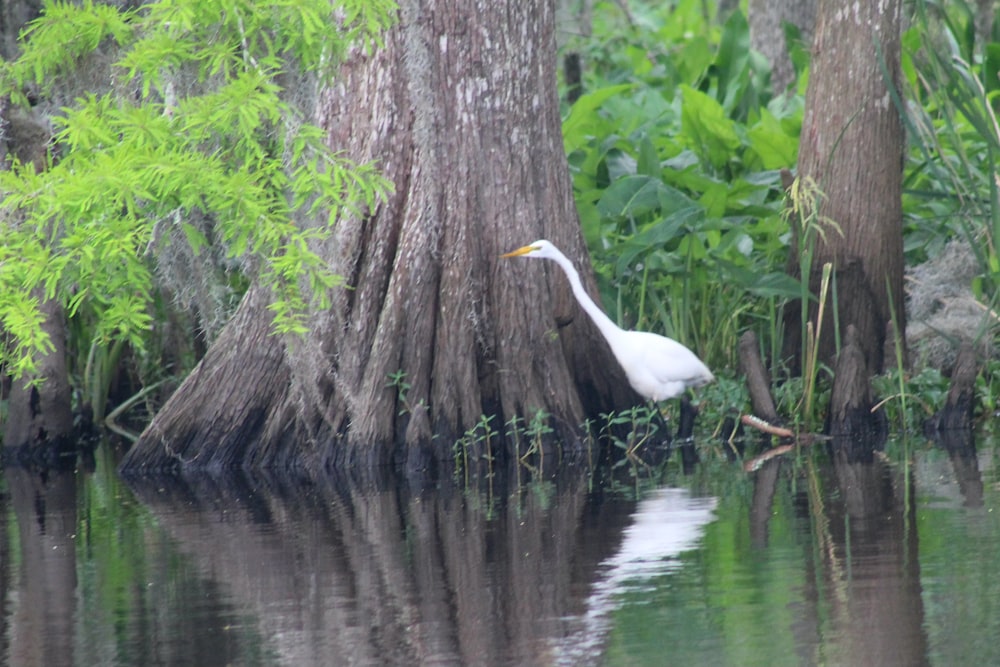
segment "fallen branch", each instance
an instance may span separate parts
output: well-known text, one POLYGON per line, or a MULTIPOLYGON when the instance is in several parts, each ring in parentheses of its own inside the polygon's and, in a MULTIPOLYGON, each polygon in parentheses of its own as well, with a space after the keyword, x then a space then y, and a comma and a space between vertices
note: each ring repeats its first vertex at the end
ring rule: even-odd
POLYGON ((745 425, 774 436, 793 439, 795 442, 780 445, 770 449, 755 457, 744 462, 744 471, 751 472, 758 470, 764 463, 773 458, 787 453, 801 446, 808 446, 820 441, 831 440, 830 436, 812 433, 798 434, 787 428, 772 424, 754 415, 742 415, 741 422, 745 425))
POLYGON ((754 415, 742 415, 741 422, 745 425, 755 428, 766 433, 780 437, 786 437, 791 438, 795 437, 795 433, 787 428, 772 424, 754 415))

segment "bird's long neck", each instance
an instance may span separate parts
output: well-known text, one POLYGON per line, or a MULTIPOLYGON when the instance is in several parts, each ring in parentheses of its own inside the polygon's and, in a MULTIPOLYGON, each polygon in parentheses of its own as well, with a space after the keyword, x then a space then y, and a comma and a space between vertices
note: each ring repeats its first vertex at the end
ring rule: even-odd
POLYGON ((621 330, 597 305, 591 298, 583 286, 578 272, 569 259, 561 255, 552 259, 558 263, 565 273, 570 283, 573 292, 578 301, 607 340, 612 340, 613 335, 621 330))

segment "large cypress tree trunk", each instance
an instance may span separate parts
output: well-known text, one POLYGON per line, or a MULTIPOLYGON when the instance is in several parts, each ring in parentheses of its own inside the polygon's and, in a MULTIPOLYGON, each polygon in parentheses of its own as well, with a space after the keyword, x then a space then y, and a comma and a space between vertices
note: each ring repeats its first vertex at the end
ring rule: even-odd
POLYGON ((389 200, 363 217, 339 220, 335 239, 321 251, 350 287, 336 292, 331 310, 315 314, 308 337, 282 340, 269 334, 265 295, 253 290, 200 365, 157 416, 123 463, 125 469, 169 467, 181 463, 201 467, 387 463, 401 454, 413 465, 451 456, 453 442, 487 415, 497 432, 513 417, 528 419, 544 409, 557 437, 572 438, 587 417, 629 405, 636 399, 600 335, 577 306, 557 266, 500 261, 499 253, 545 236, 556 242, 590 277, 562 145, 555 75, 554 2, 545 0, 424 3, 412 0, 400 2, 400 23, 387 35, 385 47, 368 56, 356 54, 320 98, 318 116, 333 144, 358 160, 376 160, 397 188, 389 200))
MULTIPOLYGON (((831 261, 835 272, 840 332, 854 324, 869 368, 878 373, 884 366, 883 347, 895 313, 899 340, 903 340, 904 314, 901 190, 904 132, 889 91, 898 79, 900 51, 901 3, 897 0, 875 3, 819 0, 812 62, 798 162, 799 176, 813 178, 824 195, 818 214, 837 222, 843 234, 828 228, 818 239, 809 286, 817 295, 822 264, 831 261)), ((795 369, 801 357, 801 331, 798 304, 785 312, 785 356, 795 369)), ((836 353, 832 316, 823 325, 819 358, 830 362, 836 353)), ((790 271, 798 273, 795 257, 790 259, 790 271)), ((816 304, 810 308, 810 320, 815 322, 816 304)), ((832 302, 827 308, 828 318, 834 309, 832 302)))

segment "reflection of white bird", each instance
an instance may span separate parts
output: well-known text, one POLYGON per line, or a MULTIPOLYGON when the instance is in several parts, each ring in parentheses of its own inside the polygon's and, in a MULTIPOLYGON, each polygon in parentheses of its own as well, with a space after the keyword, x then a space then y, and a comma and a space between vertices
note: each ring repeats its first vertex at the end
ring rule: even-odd
POLYGON ((682 553, 696 548, 706 526, 714 520, 716 499, 711 497, 693 498, 686 489, 664 488, 656 491, 640 502, 633 515, 632 525, 625 529, 622 542, 617 553, 601 563, 601 574, 594 583, 587 599, 586 612, 579 617, 570 620, 572 629, 567 636, 555 639, 556 664, 575 666, 598 664, 611 626, 613 612, 624 604, 622 597, 624 593, 633 593, 628 598, 632 604, 643 604, 642 593, 654 590, 655 578, 680 568, 682 564, 678 557, 682 553))
POLYGON ((560 265, 569 280, 574 295, 608 342, 614 355, 624 370, 633 389, 646 399, 658 402, 681 395, 687 388, 700 386, 714 380, 713 374, 693 352, 679 342, 650 332, 628 331, 621 329, 597 306, 584 289, 577 271, 570 260, 548 240, 540 240, 501 256, 505 258, 519 256, 551 259, 560 265))

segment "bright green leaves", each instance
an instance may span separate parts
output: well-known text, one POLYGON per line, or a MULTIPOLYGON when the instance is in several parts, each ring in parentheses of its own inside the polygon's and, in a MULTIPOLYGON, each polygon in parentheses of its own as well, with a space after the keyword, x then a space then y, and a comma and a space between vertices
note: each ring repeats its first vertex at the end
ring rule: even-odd
POLYGON ((51 341, 43 328, 44 316, 40 310, 37 298, 32 296, 5 294, 0 297, 0 316, 3 320, 6 334, 13 341, 8 357, 6 369, 8 373, 14 377, 19 377, 25 373, 30 373, 35 367, 34 359, 38 355, 50 352, 53 348, 51 341))
POLYGON ((60 77, 70 75, 79 65, 81 60, 93 53, 107 40, 121 45, 133 39, 132 12, 128 10, 120 11, 113 6, 87 0, 82 3, 54 0, 44 2, 44 17, 29 24, 21 36, 21 41, 40 46, 36 48, 26 48, 16 61, 3 63, 1 82, 5 93, 11 95, 15 103, 26 103, 23 91, 29 83, 40 85, 44 95, 60 77))
MULTIPOLYGON (((761 109, 758 122, 746 130, 746 135, 750 148, 760 161, 760 166, 766 170, 792 168, 797 162, 799 132, 801 127, 801 108, 797 113, 793 111, 782 119, 767 109, 761 109)), ((788 109, 782 109, 787 113, 788 109)))
POLYGON ((42 289, 37 286, 43 284, 43 277, 37 268, 45 262, 46 249, 19 233, 11 236, 10 243, 0 244, 0 285, 17 287, 21 289, 0 289, 0 320, 3 324, 6 348, 0 361, 6 362, 8 372, 17 377, 34 368, 34 360, 37 355, 47 353, 53 349, 47 333, 43 329, 44 316, 39 307, 42 289))
POLYGON ((596 134, 606 131, 607 122, 598 116, 598 111, 604 103, 618 95, 627 95, 631 92, 632 86, 627 84, 602 88, 581 96, 571 108, 568 115, 563 122, 564 147, 567 154, 571 154, 575 151, 585 148, 596 134))
POLYGON ((295 62, 294 69, 301 72, 329 72, 330 65, 340 60, 351 45, 367 49, 380 43, 380 34, 391 25, 396 7, 390 0, 342 0, 338 2, 316 2, 312 0, 216 0, 212 2, 193 0, 160 0, 144 6, 138 17, 144 35, 123 58, 120 64, 129 71, 129 78, 142 78, 144 96, 150 95, 150 84, 160 90, 165 80, 160 74, 181 67, 194 67, 198 82, 217 77, 229 80, 250 69, 275 72, 287 69, 289 58, 295 62))
POLYGON ((326 297, 330 289, 343 283, 341 277, 330 273, 321 259, 308 248, 305 242, 305 237, 297 237, 283 244, 272 257, 267 269, 269 276, 277 287, 277 298, 268 306, 274 314, 275 328, 278 333, 303 334, 307 332, 307 317, 308 307, 324 308, 330 305, 326 297), (302 290, 296 282, 301 276, 305 276, 306 289, 302 290), (317 298, 313 303, 307 302, 304 294, 314 294, 317 298))
POLYGON ((687 86, 681 86, 681 92, 683 105, 681 123, 682 137, 692 150, 702 158, 713 171, 722 172, 740 144, 735 128, 735 124, 727 115, 721 104, 707 95, 687 86))
POLYGON ((622 217, 638 218, 656 211, 674 212, 679 208, 688 208, 685 204, 694 205, 683 193, 665 184, 659 177, 642 174, 636 174, 623 177, 610 184, 599 200, 597 207, 601 214, 609 218, 622 217))
POLYGON ((48 3, 46 13, 29 27, 19 60, 2 65, 3 92, 18 96, 28 83, 40 83, 44 92, 68 76, 93 53, 100 64, 83 78, 107 83, 87 93, 53 119, 55 160, 39 173, 25 164, 0 173, 4 256, 18 259, 16 272, 7 261, 0 270, 0 325, 8 334, 0 362, 19 372, 31 368, 30 352, 45 351, 37 300, 42 295, 62 301, 70 317, 85 317, 93 339, 102 344, 124 340, 140 351, 150 331, 155 265, 172 243, 188 244, 192 256, 206 262, 205 276, 242 270, 272 291, 276 332, 303 332, 308 309, 326 305, 329 290, 340 281, 312 249, 331 233, 329 224, 340 216, 364 214, 392 187, 370 165, 359 165, 328 148, 324 131, 305 122, 278 82, 305 82, 305 73, 316 73, 321 81, 332 75, 337 60, 351 48, 370 49, 393 19, 394 4, 385 0, 216 0, 158 0, 121 13, 109 5, 48 3))
POLYGON ((678 337, 716 366, 732 361, 738 334, 762 312, 770 315, 782 299, 799 297, 798 283, 784 272, 789 227, 780 214, 784 197, 778 170, 795 166, 803 106, 797 97, 777 97, 768 104, 767 67, 750 51, 747 20, 737 11, 721 26, 704 17, 702 3, 683 0, 667 10, 651 3, 634 5, 636 28, 618 24, 602 33, 602 22, 618 20, 614 8, 595 12, 595 36, 624 34, 642 55, 622 64, 620 55, 598 63, 608 74, 569 108, 563 128, 582 226, 595 258, 605 304, 617 306, 617 318, 623 325, 650 329, 678 337))
POLYGON ((368 53, 370 49, 382 46, 381 36, 391 24, 391 20, 395 15, 398 8, 395 0, 335 0, 333 3, 338 13, 343 17, 341 23, 344 33, 345 41, 349 43, 358 43, 368 53))

